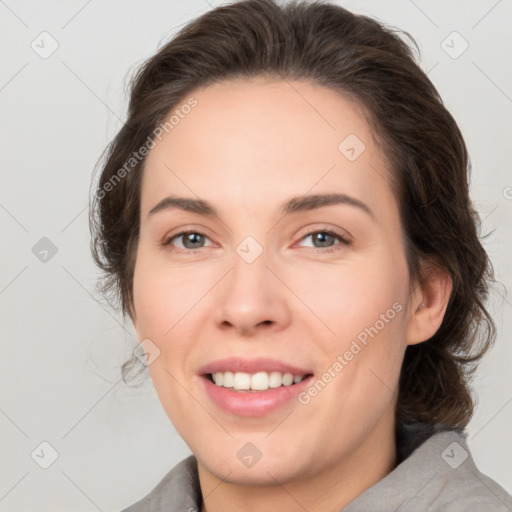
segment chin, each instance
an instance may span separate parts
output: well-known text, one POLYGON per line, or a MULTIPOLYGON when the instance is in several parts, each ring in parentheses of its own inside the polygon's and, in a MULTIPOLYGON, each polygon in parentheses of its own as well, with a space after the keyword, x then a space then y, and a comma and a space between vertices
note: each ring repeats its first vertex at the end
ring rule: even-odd
POLYGON ((262 462, 251 468, 246 468, 235 464, 228 468, 215 467, 213 473, 216 477, 234 485, 247 486, 275 486, 277 481, 282 484, 294 479, 296 475, 291 473, 290 468, 283 467, 282 463, 280 464, 265 464, 262 462))
POLYGON ((266 486, 275 486, 277 482, 283 484, 291 480, 299 479, 306 476, 302 470, 294 464, 289 462, 286 457, 276 454, 269 455, 261 454, 261 458, 252 460, 245 453, 251 453, 251 448, 244 450, 237 450, 232 456, 224 457, 218 457, 213 454, 205 460, 196 455, 199 462, 209 472, 219 479, 229 483, 237 485, 266 486), (243 460, 247 457, 246 461, 243 460))

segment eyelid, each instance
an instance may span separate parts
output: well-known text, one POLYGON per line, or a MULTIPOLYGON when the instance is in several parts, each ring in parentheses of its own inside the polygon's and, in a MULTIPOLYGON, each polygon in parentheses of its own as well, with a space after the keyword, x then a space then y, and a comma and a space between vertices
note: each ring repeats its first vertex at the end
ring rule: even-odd
MULTIPOLYGON (((163 240, 161 246, 167 246, 171 245, 172 241, 176 239, 182 238, 184 236, 188 234, 196 234, 201 236, 211 241, 212 241, 210 237, 204 231, 197 229, 189 229, 185 228, 170 235, 166 235, 163 240)), ((176 248, 183 251, 190 252, 196 251, 203 248, 203 247, 196 249, 188 249, 176 248)), ((214 245, 213 243, 208 246, 214 245)))
POLYGON ((299 242, 303 241, 304 239, 313 235, 317 233, 326 233, 339 239, 341 242, 332 246, 324 247, 310 247, 308 248, 316 252, 332 252, 338 249, 343 248, 339 246, 348 246, 352 245, 353 241, 351 236, 341 230, 335 228, 329 227, 317 227, 319 228, 310 229, 299 237, 299 242))
POLYGON ((309 224, 298 231, 296 236, 301 240, 306 236, 310 235, 314 233, 323 232, 329 232, 335 235, 348 241, 348 240, 353 241, 354 237, 347 230, 330 224, 326 224, 321 222, 318 222, 309 224))
POLYGON ((158 245, 160 248, 175 252, 183 252, 193 253, 203 248, 191 249, 183 248, 174 246, 172 242, 176 239, 181 238, 183 244, 183 237, 186 235, 191 233, 198 234, 208 239, 211 243, 207 247, 215 245, 212 238, 209 234, 212 231, 203 226, 192 223, 190 224, 181 225, 168 230, 159 240, 158 245))
MULTIPOLYGON (((165 248, 170 246, 174 247, 175 252, 193 254, 207 247, 211 247, 215 244, 207 234, 201 229, 195 229, 191 227, 183 227, 181 230, 165 237, 160 245, 165 248), (213 242, 202 247, 189 249, 171 246, 173 241, 180 238, 188 234, 197 234, 213 242)), ((297 243, 301 242, 305 239, 317 233, 325 233, 338 239, 340 242, 332 246, 322 247, 307 247, 308 252, 321 253, 333 253, 346 247, 352 245, 353 241, 351 237, 337 229, 330 227, 318 227, 311 228, 300 236, 297 243)))

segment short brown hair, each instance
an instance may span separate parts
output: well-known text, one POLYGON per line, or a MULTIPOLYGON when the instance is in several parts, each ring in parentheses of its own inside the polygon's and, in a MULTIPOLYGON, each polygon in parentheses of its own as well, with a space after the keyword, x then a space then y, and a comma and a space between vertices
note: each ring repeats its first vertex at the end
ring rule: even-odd
POLYGON ((133 280, 140 219, 140 187, 145 159, 136 162, 111 188, 107 186, 119 171, 177 105, 195 89, 218 81, 267 75, 278 78, 308 80, 336 91, 361 105, 389 167, 392 189, 399 205, 411 283, 422 283, 424 262, 432 262, 448 272, 453 282, 453 288, 442 325, 428 341, 407 347, 401 371, 396 420, 442 423, 451 428, 463 429, 472 417, 474 406, 469 383, 478 361, 495 341, 495 324, 485 307, 490 285, 494 280, 492 265, 480 241, 479 217, 469 198, 470 163, 465 143, 456 122, 444 106, 437 90, 416 62, 412 49, 399 34, 405 35, 417 46, 410 34, 390 28, 371 18, 354 14, 339 6, 320 1, 296 1, 280 6, 272 0, 245 0, 213 9, 191 22, 141 66, 132 80, 128 119, 108 148, 91 206, 92 253, 97 264, 104 272, 101 291, 120 304, 122 312, 133 318, 133 280))

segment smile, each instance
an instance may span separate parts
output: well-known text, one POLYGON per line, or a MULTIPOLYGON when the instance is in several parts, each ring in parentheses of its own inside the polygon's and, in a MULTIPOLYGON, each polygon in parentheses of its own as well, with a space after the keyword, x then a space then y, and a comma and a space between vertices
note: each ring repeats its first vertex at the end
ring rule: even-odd
POLYGON ((264 391, 271 389, 278 388, 282 386, 291 386, 300 383, 308 374, 298 375, 294 375, 291 373, 283 373, 276 371, 269 372, 261 371, 252 374, 243 372, 235 372, 227 371, 225 372, 217 372, 209 375, 210 380, 220 387, 229 388, 238 391, 264 391))

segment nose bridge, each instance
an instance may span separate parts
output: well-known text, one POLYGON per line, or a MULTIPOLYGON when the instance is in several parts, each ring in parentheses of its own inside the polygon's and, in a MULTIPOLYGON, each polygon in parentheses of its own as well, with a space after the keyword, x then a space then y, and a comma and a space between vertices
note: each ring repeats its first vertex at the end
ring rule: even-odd
POLYGON ((258 241, 253 236, 247 236, 236 247, 232 259, 232 269, 226 278, 216 310, 215 317, 218 324, 229 324, 235 328, 244 331, 250 331, 260 324, 284 324, 288 321, 289 313, 283 288, 267 266, 270 262, 270 255, 258 241))
POLYGON ((246 295, 251 295, 256 298, 258 294, 265 294, 268 284, 269 272, 267 268, 268 253, 264 251, 262 246, 256 247, 254 241, 249 240, 245 240, 237 246, 232 262, 233 270, 231 273, 231 284, 230 288, 238 293, 248 290, 246 295))
POLYGON ((269 278, 272 276, 267 267, 268 259, 268 254, 258 242, 252 237, 246 237, 236 248, 232 261, 233 268, 229 280, 229 284, 226 297, 226 302, 233 298, 241 309, 243 307, 249 308, 251 303, 255 303, 271 298, 269 286, 269 278))

